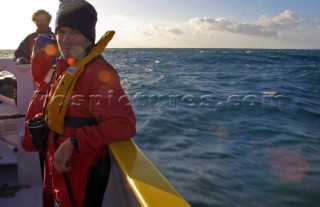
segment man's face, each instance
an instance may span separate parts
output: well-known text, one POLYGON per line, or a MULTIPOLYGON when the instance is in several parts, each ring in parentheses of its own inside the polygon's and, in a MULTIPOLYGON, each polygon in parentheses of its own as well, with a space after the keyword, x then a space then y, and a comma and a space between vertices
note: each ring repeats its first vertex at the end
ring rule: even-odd
POLYGON ((35 19, 35 23, 39 32, 43 32, 48 30, 49 26, 49 22, 50 23, 48 20, 46 15, 44 14, 40 14, 36 16, 35 19))
POLYGON ((93 43, 88 39, 83 35, 83 34, 76 30, 68 27, 59 27, 56 33, 56 37, 59 49, 64 59, 73 59, 78 60, 84 57, 86 48, 88 48, 93 43))

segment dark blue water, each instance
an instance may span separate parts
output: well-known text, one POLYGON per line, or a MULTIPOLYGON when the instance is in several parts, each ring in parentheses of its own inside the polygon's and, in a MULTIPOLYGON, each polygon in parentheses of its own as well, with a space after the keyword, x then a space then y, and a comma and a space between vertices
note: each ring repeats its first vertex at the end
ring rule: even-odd
POLYGON ((320 206, 320 50, 264 50, 230 49, 108 49, 103 55, 117 69, 121 77, 123 86, 129 96, 137 116, 137 125, 138 133, 134 140, 193 207, 229 206, 253 207, 266 206, 297 207, 304 206, 320 206))

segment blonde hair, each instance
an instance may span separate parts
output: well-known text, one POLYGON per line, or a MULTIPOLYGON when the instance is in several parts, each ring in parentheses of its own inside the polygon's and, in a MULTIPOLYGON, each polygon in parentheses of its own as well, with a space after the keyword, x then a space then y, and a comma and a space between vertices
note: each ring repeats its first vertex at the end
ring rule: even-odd
POLYGON ((36 20, 36 18, 38 15, 45 14, 49 23, 50 23, 50 22, 52 18, 52 17, 47 11, 40 9, 42 10, 37 10, 37 11, 33 13, 32 17, 32 21, 35 22, 36 20))

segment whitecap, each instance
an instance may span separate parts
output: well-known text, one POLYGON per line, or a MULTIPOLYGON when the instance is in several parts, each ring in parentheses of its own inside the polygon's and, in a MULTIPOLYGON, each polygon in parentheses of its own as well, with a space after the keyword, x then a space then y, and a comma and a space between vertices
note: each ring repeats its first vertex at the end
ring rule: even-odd
POLYGON ((126 78, 121 81, 121 85, 125 87, 126 86, 130 86, 131 85, 130 81, 126 78))
POLYGON ((151 72, 154 71, 150 68, 144 68, 144 71, 147 72, 151 72))
POLYGON ((275 91, 265 91, 263 92, 262 93, 262 94, 267 95, 275 95, 278 93, 275 91))

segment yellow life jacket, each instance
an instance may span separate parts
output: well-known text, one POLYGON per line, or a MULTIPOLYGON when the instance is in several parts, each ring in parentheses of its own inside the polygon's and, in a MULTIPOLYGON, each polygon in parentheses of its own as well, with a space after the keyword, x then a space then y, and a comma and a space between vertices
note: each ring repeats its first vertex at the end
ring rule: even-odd
POLYGON ((115 33, 114 31, 107 31, 101 38, 97 43, 86 56, 79 60, 75 61, 73 65, 69 66, 63 73, 61 78, 52 96, 48 101, 45 112, 46 112, 46 121, 50 129, 61 135, 63 134, 64 130, 64 120, 69 104, 73 90, 78 79, 80 75, 83 71, 87 63, 88 63, 94 58, 101 54, 104 50, 107 45, 113 37, 115 33))

